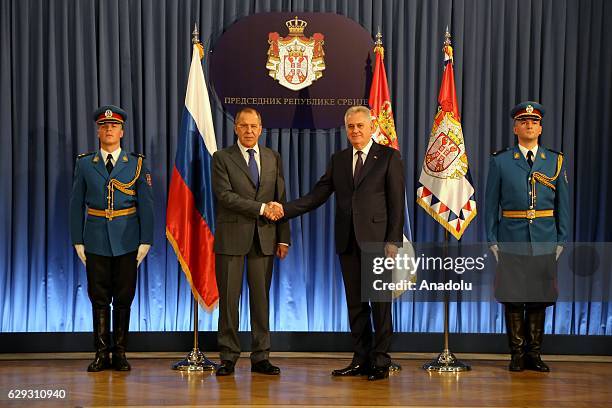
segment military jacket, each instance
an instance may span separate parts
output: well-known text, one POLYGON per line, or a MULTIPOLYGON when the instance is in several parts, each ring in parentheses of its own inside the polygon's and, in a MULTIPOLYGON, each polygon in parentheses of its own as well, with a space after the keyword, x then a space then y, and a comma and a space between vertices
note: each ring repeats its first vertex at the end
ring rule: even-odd
POLYGON ((103 159, 99 152, 80 155, 76 160, 70 206, 70 227, 72 244, 84 244, 86 252, 106 256, 117 256, 137 250, 139 244, 153 244, 153 200, 151 175, 144 161, 144 156, 122 151, 110 175, 107 170, 103 159), (135 209, 127 215, 111 217, 90 214, 91 210, 110 215, 122 210, 130 212, 130 209, 135 209))
POLYGON ((534 255, 552 253, 557 245, 562 245, 567 241, 569 225, 569 207, 568 182, 563 154, 539 146, 532 168, 517 146, 493 154, 490 159, 486 190, 485 215, 487 239, 490 244, 498 244, 502 251, 505 243, 514 243, 506 246, 509 252, 523 252, 525 250, 534 255), (528 217, 513 218, 504 216, 504 212, 512 211, 513 213, 531 210, 528 217), (552 209, 552 215, 532 218, 533 214, 542 214, 552 209), (523 248, 523 250, 514 251, 513 248, 523 248))

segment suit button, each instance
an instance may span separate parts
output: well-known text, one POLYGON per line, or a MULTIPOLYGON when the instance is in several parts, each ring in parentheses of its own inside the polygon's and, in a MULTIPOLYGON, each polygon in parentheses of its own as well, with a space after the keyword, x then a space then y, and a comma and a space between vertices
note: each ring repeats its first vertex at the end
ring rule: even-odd
POLYGON ((531 197, 532 193, 530 190, 528 193, 531 197))
POLYGON ((532 224, 533 222, 533 220, 529 220, 529 223, 532 224))

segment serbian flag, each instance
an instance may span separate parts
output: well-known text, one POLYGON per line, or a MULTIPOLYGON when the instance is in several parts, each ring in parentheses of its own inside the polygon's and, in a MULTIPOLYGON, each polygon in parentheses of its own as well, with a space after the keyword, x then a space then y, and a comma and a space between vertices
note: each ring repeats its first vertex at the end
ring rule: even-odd
MULTIPOLYGON (((378 32, 374 50, 375 56, 375 62, 371 88, 369 98, 369 104, 371 115, 375 130, 373 136, 376 143, 394 148, 399 151, 399 146, 394 121, 384 61, 384 48, 382 44, 382 35, 378 32)), ((407 205, 405 205, 404 241, 408 241, 412 239, 411 234, 410 222, 407 205)))
POLYGON ((417 190, 417 203, 458 240, 476 215, 475 191, 471 181, 461 124, 456 94, 453 69, 453 51, 450 40, 450 34, 447 29, 444 47, 444 70, 438 98, 438 110, 435 116, 424 160, 417 190))
MULTIPOLYGON (((374 124, 375 130, 372 136, 377 144, 388 146, 393 148, 399 151, 399 146, 391 104, 390 96, 384 62, 384 48, 382 42, 382 35, 378 32, 374 50, 375 56, 375 62, 371 88, 369 98, 369 104, 372 120, 374 124)), ((398 252, 401 255, 406 254, 409 256, 414 256, 414 251, 410 242, 411 236, 410 221, 407 204, 407 200, 405 198, 404 214, 403 241, 403 245, 398 252)), ((405 269, 397 269, 393 271, 393 282, 400 282, 405 279, 416 281, 416 270, 412 271, 405 269)), ((393 291, 394 298, 399 296, 405 291, 393 291)))
POLYGON ((166 235, 174 250, 182 269, 190 283, 193 295, 200 305, 207 310, 212 310, 219 299, 215 273, 215 256, 213 251, 214 233, 214 217, 213 196, 211 184, 211 169, 212 155, 217 149, 208 93, 201 62, 204 50, 200 42, 194 44, 182 119, 178 140, 175 164, 172 173, 169 191, 166 224, 166 235))

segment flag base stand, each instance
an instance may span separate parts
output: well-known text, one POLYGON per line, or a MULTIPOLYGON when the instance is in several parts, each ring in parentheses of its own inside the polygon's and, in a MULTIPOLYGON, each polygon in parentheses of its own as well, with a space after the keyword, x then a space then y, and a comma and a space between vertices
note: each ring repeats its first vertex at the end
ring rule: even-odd
POLYGON ((402 368, 400 364, 393 361, 392 361, 390 366, 389 367, 389 372, 398 372, 402 370, 402 368))
POLYGON ((182 360, 173 364, 172 369, 175 370, 189 372, 193 372, 216 371, 217 365, 211 361, 198 349, 194 348, 191 352, 188 353, 186 357, 182 360))
POLYGON ((173 370, 188 372, 194 372, 215 371, 218 366, 207 358, 204 353, 199 350, 198 341, 198 303, 192 296, 194 320, 194 339, 193 348, 184 359, 171 365, 173 370))
MULTIPOLYGON (((423 369, 430 372, 463 372, 472 370, 470 366, 458 360, 450 350, 449 345, 449 297, 448 292, 445 292, 444 299, 444 346, 443 350, 436 359, 422 366, 423 369)), ((448 254, 448 232, 445 228, 445 238, 443 250, 443 257, 446 258, 448 254)), ((444 280, 447 281, 447 273, 444 269, 444 280)))
POLYGON ((432 372, 457 372, 470 371, 472 367, 456 359, 453 353, 448 349, 444 349, 435 360, 432 361, 423 365, 423 369, 432 372))

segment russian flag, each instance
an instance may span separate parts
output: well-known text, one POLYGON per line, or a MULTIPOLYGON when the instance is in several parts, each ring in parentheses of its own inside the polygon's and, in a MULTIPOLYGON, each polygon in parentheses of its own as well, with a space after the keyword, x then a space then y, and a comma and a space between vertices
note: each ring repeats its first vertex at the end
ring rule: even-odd
POLYGON ((218 300, 218 292, 215 274, 215 255, 213 251, 214 235, 214 204, 211 183, 211 168, 212 156, 217 149, 208 92, 201 63, 203 48, 201 43, 194 44, 183 113, 178 141, 175 163, 172 173, 168 198, 166 225, 166 235, 174 250, 182 269, 190 283, 193 295, 200 305, 208 310, 212 310, 218 300))

